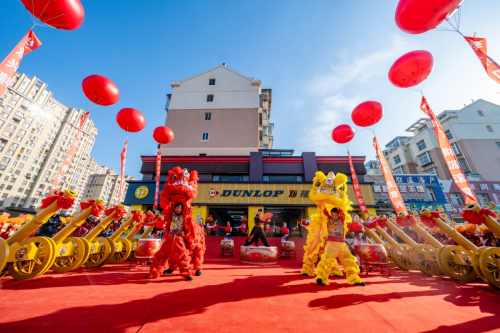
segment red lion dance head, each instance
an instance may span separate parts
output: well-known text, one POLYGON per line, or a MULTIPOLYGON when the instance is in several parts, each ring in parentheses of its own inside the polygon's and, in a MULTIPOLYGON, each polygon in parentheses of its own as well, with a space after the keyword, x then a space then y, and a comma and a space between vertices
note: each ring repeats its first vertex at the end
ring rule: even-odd
POLYGON ((197 187, 199 178, 196 170, 189 173, 187 169, 181 169, 180 167, 176 167, 168 172, 168 176, 161 194, 161 207, 164 209, 171 204, 182 203, 184 204, 184 210, 191 202, 197 195, 198 191, 197 187))

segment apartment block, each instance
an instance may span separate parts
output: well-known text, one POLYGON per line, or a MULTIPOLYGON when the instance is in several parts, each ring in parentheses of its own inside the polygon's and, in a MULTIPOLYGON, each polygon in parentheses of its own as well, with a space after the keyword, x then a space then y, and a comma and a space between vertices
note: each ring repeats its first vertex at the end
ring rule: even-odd
POLYGON ((120 177, 114 170, 106 167, 100 167, 100 173, 90 175, 90 176, 82 194, 82 200, 95 199, 100 198, 105 201, 105 206, 111 206, 123 202, 129 186, 127 181, 132 180, 137 180, 133 177, 129 176, 124 177, 122 196, 120 200, 118 199, 119 195, 120 177))
POLYGON ((172 93, 167 95, 168 99, 166 108, 167 112, 166 126, 174 130, 175 138, 170 144, 161 146, 162 156, 194 156, 247 155, 252 152, 257 152, 261 149, 272 149, 274 124, 270 123, 272 93, 272 89, 262 89, 260 80, 242 75, 223 64, 204 72, 182 80, 171 82, 172 93))
MULTIPOLYGON (((25 74, 17 73, 5 94, 0 97, 0 206, 6 208, 34 209, 47 194, 71 145, 75 140, 80 117, 84 110, 67 107, 55 99, 45 83, 35 76, 29 77, 25 74)), ((90 171, 87 166, 90 159, 90 153, 94 144, 97 131, 91 119, 87 119, 83 127, 78 149, 67 172, 59 186, 63 189, 70 189, 79 194, 79 200, 90 171)))

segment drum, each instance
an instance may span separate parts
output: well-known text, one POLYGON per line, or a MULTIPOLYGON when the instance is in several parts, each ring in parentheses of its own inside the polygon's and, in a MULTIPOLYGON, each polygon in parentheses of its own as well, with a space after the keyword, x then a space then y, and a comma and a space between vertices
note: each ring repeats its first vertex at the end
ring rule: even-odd
POLYGON ((358 246, 358 254, 361 261, 369 263, 383 263, 387 262, 387 253, 384 245, 380 244, 363 244, 358 246))
POLYGON ((141 259, 152 258, 155 254, 161 247, 162 244, 161 239, 139 239, 137 245, 137 247, 135 251, 135 257, 139 259, 141 259))
POLYGON ((221 251, 224 252, 233 252, 234 248, 234 241, 232 240, 221 240, 220 247, 221 251))
POLYGON ((241 246, 240 251, 240 260, 242 263, 263 265, 270 264, 276 264, 278 260, 278 251, 277 247, 267 247, 245 246, 241 246))
POLYGON ((295 243, 292 241, 282 241, 280 247, 282 253, 291 253, 295 252, 295 243))

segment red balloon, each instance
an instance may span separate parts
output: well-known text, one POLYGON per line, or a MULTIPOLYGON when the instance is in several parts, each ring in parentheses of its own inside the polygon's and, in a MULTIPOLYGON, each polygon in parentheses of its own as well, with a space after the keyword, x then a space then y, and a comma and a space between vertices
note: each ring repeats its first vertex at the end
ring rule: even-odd
POLYGON ((353 122, 358 126, 362 127, 366 127, 371 126, 379 122, 382 117, 384 113, 383 106, 379 102, 373 101, 368 101, 360 104, 354 109, 351 115, 353 122))
POLYGON ((118 125, 124 130, 128 132, 139 132, 144 128, 146 124, 146 120, 143 114, 139 111, 135 109, 131 108, 124 108, 117 113, 116 118, 118 125))
POLYGON ((109 79, 103 76, 99 75, 92 75, 85 78, 82 82, 82 88, 85 95, 89 100, 96 104, 104 106, 108 106, 114 104, 118 101, 120 96, 118 87, 109 79))
POLYGON ((82 3, 78 0, 21 0, 22 3, 27 10, 36 18, 53 28, 65 30, 74 30, 79 28, 84 20, 85 12, 82 3))
POLYGON ((396 9, 395 18, 397 26, 403 31, 410 34, 420 34, 435 28, 452 16, 455 11, 459 8, 463 0, 400 0, 396 9))
POLYGON ((153 132, 153 137, 155 141, 161 144, 167 144, 171 142, 174 138, 174 134, 172 130, 170 128, 163 126, 161 126, 156 128, 153 132))
POLYGON ((398 58, 390 68, 388 76, 391 83, 397 87, 404 88, 408 88, 417 85, 425 80, 434 68, 434 60, 432 55, 430 52, 422 50, 416 50, 408 53, 398 58))
POLYGON ((332 138, 336 143, 343 144, 350 142, 354 137, 355 133, 355 131, 351 126, 346 124, 342 124, 334 128, 332 132, 332 138))

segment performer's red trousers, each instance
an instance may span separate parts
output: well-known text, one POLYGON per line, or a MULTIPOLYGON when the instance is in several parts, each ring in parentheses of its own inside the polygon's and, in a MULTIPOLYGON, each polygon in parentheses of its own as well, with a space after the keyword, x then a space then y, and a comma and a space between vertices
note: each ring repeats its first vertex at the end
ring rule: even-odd
POLYGON ((178 236, 174 238, 174 237, 167 236, 159 251, 155 255, 150 266, 150 273, 148 276, 149 279, 153 279, 162 275, 164 270, 166 270, 169 266, 169 260, 176 263, 180 270, 181 275, 186 277, 192 275, 190 269, 190 263, 191 257, 188 250, 185 245, 184 239, 178 236))

